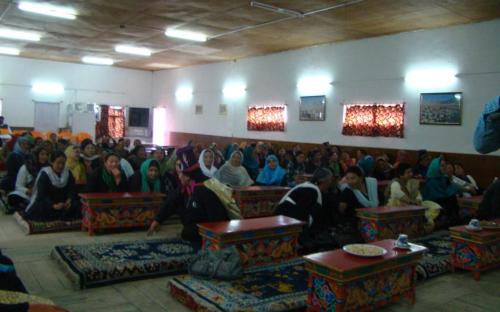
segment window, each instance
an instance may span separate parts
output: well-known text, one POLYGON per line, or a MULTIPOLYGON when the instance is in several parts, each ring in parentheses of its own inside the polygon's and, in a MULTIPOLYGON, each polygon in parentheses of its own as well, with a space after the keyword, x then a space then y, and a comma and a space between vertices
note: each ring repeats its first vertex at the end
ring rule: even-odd
POLYGON ((404 116, 405 112, 404 107, 404 103, 399 104, 373 104, 351 105, 344 105, 344 119, 342 133, 343 135, 358 136, 371 136, 394 137, 404 137, 404 116))
POLYGON ((0 98, 0 116, 2 116, 3 110, 3 99, 0 98))
POLYGON ((286 113, 286 108, 283 104, 278 106, 256 106, 248 108, 247 117, 247 129, 250 131, 285 131, 286 113))
POLYGON ((149 126, 149 109, 147 108, 129 108, 129 126, 132 127, 139 127, 148 128, 149 126))
POLYGON ((124 109, 120 108, 115 108, 111 107, 109 108, 108 117, 108 122, 109 136, 113 138, 120 138, 124 136, 124 127, 125 123, 124 116, 124 109))

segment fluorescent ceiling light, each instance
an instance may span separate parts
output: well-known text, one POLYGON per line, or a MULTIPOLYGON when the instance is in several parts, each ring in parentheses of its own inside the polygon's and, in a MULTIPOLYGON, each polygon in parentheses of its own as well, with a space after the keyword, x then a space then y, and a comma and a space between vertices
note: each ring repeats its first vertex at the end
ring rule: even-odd
POLYGON ((102 65, 113 65, 114 63, 114 61, 112 59, 108 58, 92 57, 90 56, 86 56, 82 58, 82 62, 89 64, 102 65))
POLYGON ((40 41, 41 36, 37 33, 31 32, 21 31, 10 29, 4 28, 0 28, 0 37, 11 39, 19 40, 34 41, 40 41))
POLYGON ((36 93, 51 94, 60 94, 64 92, 64 86, 60 84, 56 83, 34 83, 32 86, 32 91, 36 93))
POLYGON ((175 94, 177 100, 182 101, 187 101, 191 100, 193 95, 193 91, 191 88, 187 87, 182 87, 184 88, 178 88, 175 94))
POLYGON ((5 47, 0 47, 0 54, 14 55, 18 55, 20 54, 20 50, 15 48, 5 47))
POLYGON ((194 41, 203 42, 207 41, 207 36, 201 33, 191 32, 192 31, 187 31, 176 29, 168 29, 165 31, 165 35, 169 37, 179 38, 182 39, 194 41))
POLYGON ((245 95, 246 90, 246 86, 242 84, 228 84, 230 85, 226 85, 223 89, 223 93, 225 97, 232 98, 238 98, 243 96, 244 95, 245 95))
POLYGON ((146 65, 149 67, 159 68, 166 69, 175 68, 179 67, 178 65, 165 63, 151 63, 146 65))
POLYGON ((25 2, 23 1, 18 4, 18 8, 23 11, 55 17, 66 19, 75 19, 77 13, 74 9, 66 7, 55 6, 47 3, 25 2))
POLYGON ((309 77, 305 77, 299 80, 297 87, 298 91, 300 95, 306 95, 310 96, 317 95, 324 95, 331 87, 331 79, 326 77, 316 76, 309 77))
POLYGON ((415 70, 408 73, 405 77, 405 82, 412 87, 429 88, 435 88, 446 87, 452 84, 456 81, 456 71, 452 69, 435 68, 437 69, 429 69, 415 70))
POLYGON ((131 46, 127 45, 118 45, 114 47, 116 52, 129 54, 145 56, 150 56, 152 52, 151 51, 151 50, 146 48, 140 47, 131 46))

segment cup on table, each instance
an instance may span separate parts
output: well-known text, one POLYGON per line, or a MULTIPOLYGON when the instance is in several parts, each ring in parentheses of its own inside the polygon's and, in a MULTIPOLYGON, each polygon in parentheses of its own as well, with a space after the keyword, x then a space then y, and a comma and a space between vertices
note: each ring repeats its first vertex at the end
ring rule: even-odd
POLYGON ((399 234, 399 235, 397 239, 397 244, 400 245, 404 246, 408 245, 408 235, 404 234, 399 234))
POLYGON ((469 223, 469 226, 474 228, 478 228, 480 227, 480 223, 478 219, 471 219, 469 223))

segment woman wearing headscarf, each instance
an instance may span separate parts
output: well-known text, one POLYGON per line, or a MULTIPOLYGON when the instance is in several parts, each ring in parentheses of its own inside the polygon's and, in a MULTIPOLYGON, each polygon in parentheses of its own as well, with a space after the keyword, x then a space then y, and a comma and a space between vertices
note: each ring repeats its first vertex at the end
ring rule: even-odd
POLYGON ((44 167, 40 172, 35 183, 33 195, 30 203, 26 209, 26 218, 30 220, 42 221, 65 220, 75 220, 81 218, 79 201, 75 195, 74 184, 74 179, 71 173, 65 165, 66 161, 66 157, 63 152, 58 151, 51 155, 50 161, 50 166, 44 167))
POLYGON ((119 192, 128 192, 128 185, 127 178, 124 172, 120 166, 120 160, 119 156, 113 153, 105 155, 104 161, 104 165, 100 168, 95 171, 88 181, 87 188, 87 192, 98 192, 102 193, 119 192))
POLYGON ((157 160, 153 159, 148 159, 142 163, 140 170, 133 175, 131 179, 130 191, 137 192, 160 192, 165 193, 165 186, 161 178, 160 173, 160 166, 157 160))
POLYGON ((220 182, 228 185, 232 187, 241 186, 249 186, 253 184, 253 181, 250 177, 246 169, 242 166, 243 158, 243 153, 236 149, 231 155, 228 162, 227 162, 216 172, 215 176, 220 182))
POLYGON ((27 160, 25 164, 21 167, 17 175, 16 182, 16 189, 8 195, 8 202, 10 206, 17 210, 24 210, 29 203, 33 192, 33 187, 40 170, 44 167, 48 165, 49 154, 44 148, 36 148, 27 160))
POLYGON ((441 156, 432 160, 427 173, 427 177, 422 195, 425 200, 429 200, 438 203, 443 209, 444 217, 448 218, 448 220, 443 220, 444 223, 450 223, 451 225, 458 224, 460 220, 458 214, 459 207, 458 206, 457 196, 461 190, 456 184, 452 183, 446 175, 446 162, 441 156))
POLYGON ((284 177, 286 173, 284 169, 279 166, 278 159, 275 155, 269 155, 266 159, 266 163, 264 168, 259 174, 256 181, 258 185, 264 185, 269 186, 276 185, 274 186, 286 185, 285 180, 284 182, 284 177))
POLYGON ((214 177, 217 171, 217 169, 214 165, 215 156, 213 151, 210 149, 204 149, 200 154, 198 161, 199 164, 202 171, 204 175, 210 178, 214 177))
POLYGON ((146 146, 140 145, 137 146, 136 145, 132 151, 131 151, 130 155, 127 160, 132 166, 135 172, 136 171, 140 170, 142 164, 147 158, 147 153, 145 147, 146 146))
POLYGON ((83 191, 86 185, 87 181, 87 176, 85 166, 81 160, 80 147, 71 145, 65 149, 65 154, 67 158, 66 162, 66 166, 72 174, 75 181, 75 186, 78 191, 83 191))
POLYGON ((165 154, 165 150, 160 147, 158 147, 153 151, 151 153, 151 158, 157 161, 160 167, 160 176, 163 176, 168 169, 169 169, 168 166, 169 164, 165 154))
POLYGON ((258 156, 256 151, 255 144, 253 144, 248 146, 243 149, 243 162, 242 164, 244 168, 245 168, 252 179, 256 179, 259 173, 259 165, 258 156))
POLYGON ((100 166, 100 157, 97 153, 96 147, 94 143, 93 143, 91 139, 84 139, 80 145, 80 152, 81 150, 80 157, 85 167, 85 171, 88 179, 90 175, 92 175, 100 166))
POLYGON ((355 209, 360 208, 374 208, 379 206, 377 186, 377 181, 375 178, 365 177, 361 168, 357 166, 352 166, 347 169, 344 179, 345 183, 340 186, 342 192, 340 197, 339 212, 341 217, 347 222, 351 222, 353 225, 356 224, 356 216, 355 209))
POLYGON ((17 176, 19 170, 25 163, 30 154, 30 139, 26 136, 22 136, 17 139, 14 146, 13 152, 9 154, 6 163, 7 171, 7 175, 2 179, 1 187, 4 191, 9 192, 13 191, 15 188, 15 184, 17 176))

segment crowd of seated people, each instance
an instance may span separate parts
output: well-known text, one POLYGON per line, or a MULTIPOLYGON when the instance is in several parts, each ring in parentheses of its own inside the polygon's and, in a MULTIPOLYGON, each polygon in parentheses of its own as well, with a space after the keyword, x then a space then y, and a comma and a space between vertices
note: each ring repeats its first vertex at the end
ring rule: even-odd
MULTIPOLYGON (((131 146, 129 139, 121 138, 116 141, 106 136, 94 141, 86 139, 78 144, 52 136, 48 140, 36 139, 28 133, 13 139, 3 146, 0 155, 4 156, 7 172, 0 183, 11 209, 24 212, 26 218, 41 221, 81 218, 78 192, 161 192, 167 194, 166 202, 150 227, 150 233, 159 229, 161 222, 174 214, 179 215, 184 226, 182 236, 188 239, 199 240, 196 230, 196 222, 224 220, 230 218, 230 205, 223 186, 240 187, 253 185, 268 186, 290 186, 292 190, 276 209, 276 213, 294 216, 309 223, 310 229, 301 239, 321 242, 327 233, 335 233, 335 245, 361 240, 357 230, 355 209, 376 207, 387 204, 395 206, 415 204, 441 210, 441 226, 460 223, 457 197, 481 194, 482 190, 461 164, 447 162, 443 156, 432 159, 426 150, 417 151, 416 164, 410 164, 408 153, 401 150, 393 161, 385 154, 375 157, 362 149, 356 151, 356 157, 338 147, 324 144, 305 152, 299 144, 289 150, 275 147, 265 142, 251 143, 245 142, 229 144, 224 150, 219 150, 215 142, 208 146, 189 144, 170 153, 158 147, 150 151, 136 139, 131 146), (304 183, 296 178, 306 175, 313 176, 312 181, 304 183), (388 185, 379 188, 376 180, 391 180, 388 185)), ((495 198, 498 188, 490 187, 489 198, 495 198)))

